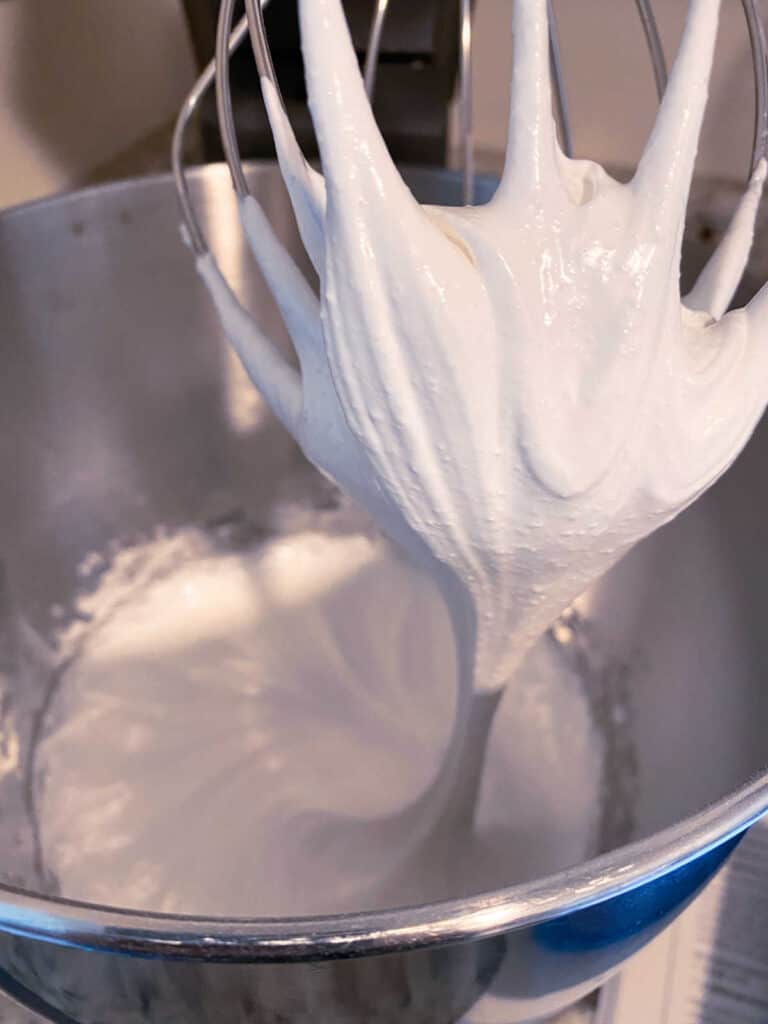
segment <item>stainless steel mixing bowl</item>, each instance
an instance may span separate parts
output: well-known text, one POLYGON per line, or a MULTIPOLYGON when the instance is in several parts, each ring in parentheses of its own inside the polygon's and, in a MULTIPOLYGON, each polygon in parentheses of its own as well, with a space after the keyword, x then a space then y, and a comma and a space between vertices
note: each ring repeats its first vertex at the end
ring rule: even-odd
MULTIPOLYGON (((623 688, 633 750, 616 746, 607 764, 608 784, 632 763, 632 805, 621 846, 561 874, 470 899, 379 913, 310 920, 200 920, 86 906, 18 887, 29 848, 8 843, 0 850, 2 877, 17 884, 0 887, 0 985, 25 1005, 61 1022, 268 1022, 449 1024, 474 1007, 472 1020, 510 1023, 554 1011, 591 989, 667 924, 718 868, 746 828, 768 808, 768 643, 763 618, 768 590, 766 431, 762 427, 735 467, 697 506, 634 552, 590 594, 583 609, 609 668, 601 685, 623 688)), ((145 536, 159 524, 205 523, 242 509, 256 522, 302 459, 243 383, 179 237, 172 185, 161 177, 68 195, 0 214, 0 553, 12 606, 43 636, 51 630, 51 606, 67 610, 82 583, 77 570, 84 556, 122 538, 145 536)), ((275 309, 243 246, 227 174, 213 166, 191 175, 208 236, 226 271, 269 332, 283 337, 275 309)), ((252 167, 251 184, 291 249, 300 252, 287 198, 272 165, 252 167)), ((421 200, 459 201, 460 184, 449 173, 413 172, 409 178, 421 200)), ((23 697, 38 705, 46 694, 3 694, 4 710, 23 697)), ((688 246, 688 266, 701 261, 708 241, 688 246)))

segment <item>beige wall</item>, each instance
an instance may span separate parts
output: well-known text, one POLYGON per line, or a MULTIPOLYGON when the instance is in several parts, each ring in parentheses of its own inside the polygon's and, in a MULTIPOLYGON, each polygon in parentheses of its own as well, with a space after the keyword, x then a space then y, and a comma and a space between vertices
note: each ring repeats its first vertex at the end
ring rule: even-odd
MULTIPOLYGON (((634 164, 652 122, 656 104, 652 73, 634 0, 555 0, 571 110, 577 155, 612 164, 634 164)), ((752 135, 752 83, 749 49, 740 0, 722 0, 722 15, 710 104, 700 149, 699 170, 706 173, 739 176, 746 172, 752 135)), ((478 57, 475 70, 475 112, 477 145, 494 149, 503 145, 508 104, 505 85, 511 69, 511 39, 510 24, 511 0, 478 0, 476 35, 478 57)), ((673 57, 687 8, 687 0, 655 0, 654 5, 669 60, 673 57)), ((761 0, 764 17, 768 18, 768 0, 761 0)))
MULTIPOLYGON (((172 117, 194 72, 179 0, 0 0, 0 207, 72 186, 134 141, 172 117)), ((578 154, 610 163, 631 163, 636 159, 656 108, 652 80, 633 0, 556 0, 578 154)), ((709 173, 740 176, 746 168, 751 131, 751 82, 740 0, 723 0, 723 16, 711 105, 700 155, 700 169, 709 173)), ((511 55, 511 0, 477 0, 475 117, 478 145, 487 148, 503 147, 511 55)), ((673 54, 686 8, 686 0, 655 0, 668 52, 673 54)), ((761 1, 768 16, 768 0, 761 1)))
POLYGON ((0 0, 0 207, 70 187, 139 138, 172 117, 193 75, 192 59, 178 0, 0 0))

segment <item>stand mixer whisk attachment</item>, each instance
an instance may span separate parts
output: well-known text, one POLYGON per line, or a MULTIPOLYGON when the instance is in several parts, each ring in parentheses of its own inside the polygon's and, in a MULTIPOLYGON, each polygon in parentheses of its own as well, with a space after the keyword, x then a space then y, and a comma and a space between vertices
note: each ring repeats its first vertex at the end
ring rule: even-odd
MULTIPOLYGON (((438 774, 401 813, 356 827, 349 839, 362 890, 435 840, 446 819, 472 821, 474 790, 458 780, 476 780, 501 692, 557 616, 639 542, 694 502, 735 460, 765 409, 768 356, 762 338, 768 288, 745 309, 725 314, 745 268, 766 171, 768 68, 756 0, 743 0, 752 46, 757 101, 750 182, 727 231, 689 296, 680 296, 679 274, 686 209, 717 36, 719 0, 692 0, 678 55, 667 80, 650 3, 639 4, 662 102, 632 183, 620 184, 593 161, 568 159, 568 119, 549 0, 515 0, 513 85, 506 162, 494 200, 477 207, 419 206, 394 164, 374 119, 340 0, 299 0, 307 91, 324 173, 311 168, 299 147, 276 82, 259 3, 246 0, 246 19, 231 32, 234 0, 222 0, 215 57, 184 106, 174 139, 174 164, 189 244, 225 331, 257 389, 312 463, 360 506, 388 539, 428 573, 443 596, 457 651, 456 713, 438 774), (195 220, 181 165, 183 131, 202 93, 215 79, 222 138, 245 235, 294 343, 298 368, 273 346, 224 279, 195 220), (283 246, 248 188, 233 127, 227 63, 246 33, 250 34, 281 170, 305 250, 321 281, 318 296, 283 246), (560 109, 560 146, 552 112, 560 109)), ((471 6, 462 3, 465 196, 472 195, 470 89, 471 6)), ((378 3, 372 37, 379 42, 385 5, 378 3)))
MULTIPOLYGON (((184 226, 193 250, 198 255, 208 251, 191 201, 184 171, 184 145, 187 128, 203 97, 215 82, 221 139, 236 193, 244 197, 249 191, 243 170, 237 142, 228 73, 229 61, 248 34, 261 81, 266 81, 281 110, 281 120, 285 135, 284 144, 300 164, 303 160, 291 130, 273 64, 262 12, 271 0, 245 0, 246 13, 232 30, 235 0, 222 0, 219 13, 215 57, 204 70, 185 100, 177 120, 172 147, 172 164, 184 226)), ((472 0, 459 0, 460 35, 459 88, 460 153, 463 171, 463 193, 465 203, 470 204, 474 197, 474 151, 472 105, 472 0)), ((766 43, 756 0, 741 0, 749 35, 755 93, 754 129, 750 173, 756 168, 768 145, 768 71, 766 43)), ((550 51, 555 105, 560 131, 561 147, 566 156, 573 157, 573 140, 553 0, 548 0, 550 51)), ((658 97, 662 99, 667 83, 667 66, 651 0, 634 0, 646 40, 658 97)), ((376 0, 363 71, 366 90, 372 101, 376 84, 376 75, 384 27, 393 0, 376 0)))
MULTIPOLYGON (((754 338, 765 294, 742 313, 724 316, 746 265, 766 171, 768 67, 756 0, 742 0, 752 47, 756 102, 750 182, 728 229, 689 296, 680 296, 678 280, 686 208, 715 50, 720 0, 693 0, 669 82, 650 2, 637 2, 662 103, 632 183, 621 185, 594 162, 568 158, 569 126, 551 0, 515 0, 510 122, 505 168, 493 202, 480 207, 419 207, 392 160, 370 108, 375 46, 371 46, 363 79, 340 0, 299 0, 308 97, 324 174, 308 165, 281 99, 258 0, 245 0, 246 18, 231 32, 234 0, 222 0, 215 58, 186 102, 174 138, 174 164, 188 239, 228 337, 261 395, 314 464, 360 504, 395 544, 434 572, 475 662, 460 673, 492 689, 509 679, 513 663, 569 603, 637 541, 673 517, 713 482, 743 446, 764 406, 762 390, 745 379, 749 401, 728 391, 745 371, 760 378, 760 347, 754 338), (269 342, 224 279, 195 220, 181 165, 184 128, 200 96, 215 78, 222 140, 247 240, 293 339, 298 369, 269 342), (227 58, 248 32, 251 39, 278 158, 304 247, 321 280, 319 297, 278 241, 263 211, 248 190, 233 124, 227 58), (662 427, 686 452, 685 464, 649 458, 662 427), (715 352, 718 366, 742 360, 720 378, 701 353, 715 352), (552 109, 560 111, 560 145, 552 109), (518 595, 503 580, 521 580, 518 595)), ((465 198, 472 197, 471 4, 461 3, 465 198)), ((379 0, 370 40, 379 45, 387 3, 379 0)))

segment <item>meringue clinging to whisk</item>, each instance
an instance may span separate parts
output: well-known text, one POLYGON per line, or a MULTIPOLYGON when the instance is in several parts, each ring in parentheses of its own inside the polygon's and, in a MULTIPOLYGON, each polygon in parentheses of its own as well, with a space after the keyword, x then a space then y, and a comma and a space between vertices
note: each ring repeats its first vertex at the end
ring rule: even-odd
POLYGON ((484 207, 421 207, 403 183, 375 123, 339 0, 300 0, 300 17, 309 102, 322 158, 322 178, 306 164, 269 79, 262 81, 281 166, 307 250, 321 278, 319 299, 279 243, 253 197, 240 198, 244 230, 285 318, 299 358, 298 370, 276 351, 240 306, 208 253, 197 260, 229 336, 257 387, 312 462, 362 504, 386 534, 432 572, 445 594, 466 663, 461 676, 469 687, 495 689, 504 683, 527 649, 565 606, 634 544, 682 510, 718 478, 744 446, 768 399, 768 352, 759 327, 768 299, 765 289, 743 310, 725 314, 747 261, 766 165, 760 162, 728 232, 688 298, 680 297, 679 272, 685 212, 706 99, 718 21, 719 0, 692 0, 680 49, 649 141, 632 181, 621 185, 594 162, 568 159, 559 148, 552 112, 546 0, 518 0, 514 5, 514 67, 506 163, 496 197, 484 207))

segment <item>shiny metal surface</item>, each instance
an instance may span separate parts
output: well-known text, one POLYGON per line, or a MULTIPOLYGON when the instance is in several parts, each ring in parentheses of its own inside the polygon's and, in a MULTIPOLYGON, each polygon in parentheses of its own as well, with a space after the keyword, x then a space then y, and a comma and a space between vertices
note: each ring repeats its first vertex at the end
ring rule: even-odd
MULTIPOLYGON (((185 144, 186 132, 190 121, 195 114, 202 98, 214 82, 217 64, 215 58, 207 65, 187 96, 177 118, 172 139, 171 158, 177 196, 183 223, 193 252, 200 255, 207 251, 207 244, 200 227, 193 205, 184 167, 185 159, 185 144)), ((248 22, 244 14, 229 38, 229 54, 237 50, 248 33, 248 22)))
POLYGON ((475 192, 475 154, 473 108, 473 19, 472 0, 460 0, 460 51, 459 74, 459 113, 461 129, 461 154, 463 178, 463 201, 465 205, 473 205, 475 192))
POLYGON ((661 40, 652 6, 651 0, 636 0, 636 5, 646 39, 652 66, 657 94, 660 101, 663 96, 667 83, 667 72, 666 61, 661 40))
MULTIPOLYGON (((768 570, 765 518, 768 496, 764 470, 768 436, 762 427, 733 470, 695 507, 632 554, 589 598, 588 613, 614 667, 628 674, 638 779, 629 843, 555 876, 471 898, 387 912, 308 920, 214 920, 153 915, 73 903, 41 893, 0 886, 0 986, 52 1020, 90 1022, 366 1022, 450 1024, 482 996, 503 1007, 505 1024, 556 1010, 594 987, 669 921, 712 874, 743 830, 768 808, 768 649, 764 627, 768 570)), ((299 473, 315 479, 286 435, 257 405, 240 415, 241 379, 187 250, 180 244, 170 176, 63 196, 0 214, 0 421, 0 553, 15 606, 41 634, 50 630, 50 606, 69 607, 81 584, 77 566, 89 552, 106 550, 115 539, 145 536, 158 526, 209 522, 236 506, 265 521, 282 483, 299 473)), ((243 244, 227 168, 213 167, 189 173, 192 197, 221 266, 266 332, 287 344, 275 307, 243 244)), ((248 183, 297 260, 304 260, 284 187, 274 165, 247 168, 248 183)), ((460 203, 462 176, 413 170, 406 175, 420 201, 460 203)), ((689 266, 703 261, 706 246, 689 245, 689 266)), ((494 182, 479 178, 477 201, 489 199, 494 182)))
POLYGON ((363 73, 365 86, 368 97, 372 101, 374 95, 377 71, 381 45, 381 39, 389 5, 391 0, 376 0, 376 4, 370 30, 363 73))
POLYGON ((754 170, 758 162, 765 157, 768 150, 768 55, 762 18, 756 0, 741 0, 747 24, 753 62, 753 71, 755 83, 755 103, 752 156, 750 170, 754 170))
POLYGON ((563 152, 570 158, 574 157, 573 137, 562 64, 557 19, 552 0, 548 0, 548 12, 550 29, 549 36, 551 70, 554 87, 554 99, 560 131, 560 142, 563 152))
POLYGON ((270 48, 268 44, 262 10, 271 0, 245 0, 245 7, 248 24, 249 34, 254 57, 260 77, 269 80, 285 109, 279 84, 272 59, 270 48))
POLYGON ((229 77, 229 58, 231 45, 237 46, 237 30, 233 37, 232 27, 234 8, 234 0, 222 0, 219 12, 216 37, 215 74, 217 113, 221 140, 226 162, 229 168, 235 193, 242 197, 248 195, 248 187, 243 168, 236 134, 229 77))

